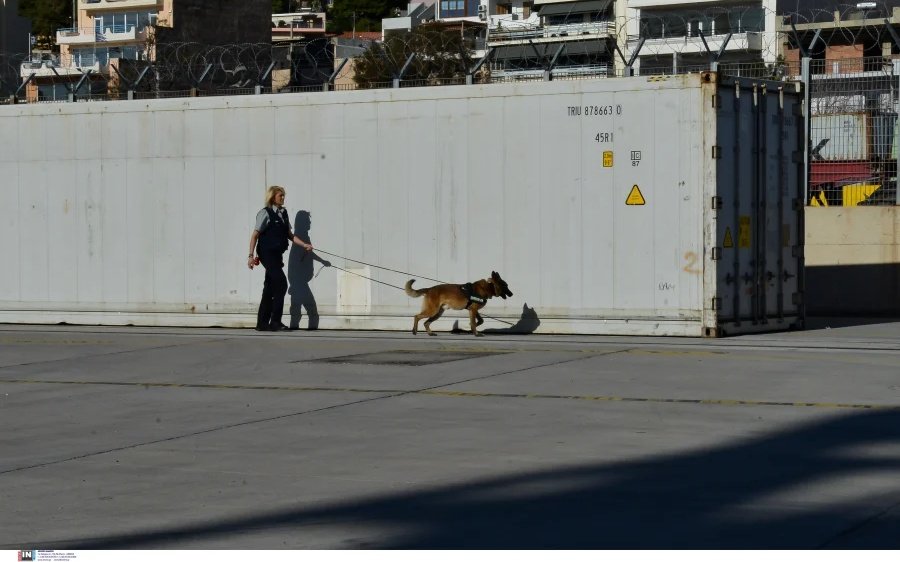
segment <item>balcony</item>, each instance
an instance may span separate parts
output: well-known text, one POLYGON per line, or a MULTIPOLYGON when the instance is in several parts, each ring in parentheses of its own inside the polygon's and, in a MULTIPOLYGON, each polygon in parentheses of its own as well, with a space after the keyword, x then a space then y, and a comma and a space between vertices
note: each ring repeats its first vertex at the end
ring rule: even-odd
POLYGON ((310 12, 306 11, 304 12, 277 14, 272 14, 272 36, 273 40, 289 40, 298 39, 311 36, 324 36, 326 25, 326 14, 323 12, 310 12))
POLYGON ((147 27, 140 29, 136 26, 115 25, 98 31, 94 28, 76 28, 58 29, 57 34, 57 44, 70 46, 91 45, 98 43, 130 43, 147 41, 147 27))
POLYGON ((491 30, 488 39, 488 45, 493 46, 526 44, 530 41, 536 44, 541 43, 556 43, 569 40, 602 39, 607 39, 615 37, 616 27, 614 21, 598 21, 579 23, 541 26, 524 25, 506 27, 499 31, 491 30))
POLYGON ((100 72, 101 68, 100 62, 95 60, 91 61, 83 61, 88 64, 81 66, 75 66, 71 57, 63 57, 56 55, 48 59, 39 59, 23 62, 20 68, 20 77, 26 79, 33 75, 37 78, 52 76, 80 76, 89 69, 95 72, 100 72))
POLYGON ((162 0, 80 0, 79 4, 82 9, 89 13, 106 11, 143 10, 158 10, 162 8, 162 0))
MULTIPOLYGON (((646 38, 640 55, 664 55, 676 53, 681 54, 706 54, 707 51, 700 36, 681 36, 657 38, 646 38)), ((749 32, 733 32, 724 52, 741 51, 761 51, 763 47, 763 33, 755 31, 749 32)), ((706 43, 712 52, 719 52, 728 34, 717 34, 705 37, 706 43)), ((640 37, 634 36, 628 36, 628 49, 635 49, 640 41, 640 37)))

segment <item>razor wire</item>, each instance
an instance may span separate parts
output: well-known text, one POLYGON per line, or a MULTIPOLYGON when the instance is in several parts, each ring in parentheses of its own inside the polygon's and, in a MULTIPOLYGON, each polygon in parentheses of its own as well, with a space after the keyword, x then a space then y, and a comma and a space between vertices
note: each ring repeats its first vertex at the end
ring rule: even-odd
POLYGON ((626 17, 616 18, 612 12, 492 15, 488 25, 426 23, 410 31, 386 30, 382 40, 325 37, 276 43, 211 45, 190 42, 145 45, 132 60, 99 43, 67 53, 0 53, 0 103, 47 102, 335 91, 377 88, 439 86, 690 73, 714 69, 729 76, 788 81, 806 79, 810 102, 811 157, 810 204, 897 204, 898 107, 900 103, 900 33, 887 22, 900 2, 880 1, 862 9, 854 3, 816 3, 816 7, 774 12, 757 3, 626 9, 626 17), (804 77, 800 58, 809 60, 808 75, 804 77))
POLYGON ((543 17, 537 12, 491 16, 490 24, 449 30, 442 24, 424 24, 410 32, 387 30, 383 41, 358 41, 352 45, 335 38, 315 38, 286 43, 207 45, 196 43, 148 43, 127 54, 101 41, 63 53, 0 53, 0 95, 22 94, 21 84, 31 76, 39 92, 28 101, 60 101, 75 94, 82 98, 105 97, 115 100, 129 90, 142 97, 152 92, 163 98, 185 92, 206 95, 240 94, 249 91, 303 91, 328 84, 334 89, 353 89, 392 86, 426 86, 464 83, 469 75, 475 83, 503 82, 542 79, 551 71, 554 79, 576 79, 623 75, 626 59, 636 56, 631 74, 674 74, 707 70, 714 61, 722 72, 763 78, 782 79, 799 77, 799 60, 786 60, 785 51, 798 51, 798 42, 809 43, 807 55, 817 61, 827 59, 831 45, 892 45, 891 54, 900 53, 888 28, 878 20, 892 14, 893 2, 875 2, 876 7, 862 10, 852 3, 775 13, 758 4, 628 9, 626 17, 617 19, 611 11, 559 13, 543 17), (846 23, 812 42, 813 32, 803 26, 839 20, 846 23), (483 65, 473 69, 485 51, 490 53, 483 65))

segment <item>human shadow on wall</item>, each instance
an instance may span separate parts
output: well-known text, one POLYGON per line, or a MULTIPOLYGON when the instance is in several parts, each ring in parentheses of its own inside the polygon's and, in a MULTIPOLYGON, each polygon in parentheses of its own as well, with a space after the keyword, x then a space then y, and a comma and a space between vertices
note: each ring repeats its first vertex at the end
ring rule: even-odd
MULTIPOLYGON (((302 308, 306 310, 308 321, 308 329, 313 330, 318 329, 319 317, 316 301, 309 283, 314 277, 314 262, 318 261, 325 267, 332 265, 329 261, 321 258, 314 252, 309 252, 298 246, 292 245, 289 255, 288 268, 289 293, 291 297, 289 328, 294 329, 299 329, 302 313, 302 308)), ((312 244, 309 233, 311 226, 311 214, 307 211, 301 210, 296 213, 294 224, 294 235, 307 243, 312 244)))
MULTIPOLYGON (((480 331, 485 334, 530 334, 534 332, 540 324, 540 320, 534 308, 529 308, 525 302, 520 319, 515 324, 511 324, 506 328, 490 328, 480 331)), ((458 334, 463 333, 470 333, 468 319, 463 320, 466 329, 462 329, 460 325, 460 320, 456 319, 450 333, 458 334)), ((486 318, 491 318, 482 312, 481 315, 486 318)))
POLYGON ((558 465, 537 470, 509 470, 509 474, 461 481, 450 485, 420 486, 371 498, 339 493, 337 501, 246 512, 260 503, 251 504, 215 521, 173 523, 129 532, 60 541, 54 548, 91 549, 175 548, 247 533, 280 531, 301 536, 312 527, 345 534, 350 527, 376 530, 355 547, 401 549, 662 548, 899 548, 900 538, 889 514, 877 521, 873 515, 895 509, 900 483, 888 477, 900 473, 900 457, 881 453, 900 447, 900 409, 834 415, 741 439, 724 440, 716 446, 668 452, 621 461, 618 457, 630 447, 610 448, 607 434, 599 431, 578 465, 558 465), (837 482, 856 485, 811 501, 791 499, 794 494, 837 482))

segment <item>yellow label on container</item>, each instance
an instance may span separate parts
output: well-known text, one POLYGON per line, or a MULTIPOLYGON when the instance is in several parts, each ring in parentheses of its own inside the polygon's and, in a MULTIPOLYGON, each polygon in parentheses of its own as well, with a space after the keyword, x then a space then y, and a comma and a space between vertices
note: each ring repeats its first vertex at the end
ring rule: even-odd
POLYGON ((734 248, 734 243, 730 227, 726 227, 723 245, 724 248, 734 248))
POLYGON ((637 184, 633 186, 626 200, 626 205, 645 205, 646 202, 637 184))
POLYGON ((750 216, 739 216, 738 243, 739 248, 751 248, 751 220, 750 216))
POLYGON ((613 151, 603 151, 603 167, 613 167, 613 151))

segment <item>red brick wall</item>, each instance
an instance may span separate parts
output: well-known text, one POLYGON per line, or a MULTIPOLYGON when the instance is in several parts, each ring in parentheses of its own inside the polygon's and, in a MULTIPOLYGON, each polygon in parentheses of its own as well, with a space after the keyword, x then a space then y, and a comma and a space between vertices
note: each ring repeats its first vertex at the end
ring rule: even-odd
POLYGON ((863 69, 863 45, 847 45, 845 46, 828 46, 826 49, 826 57, 825 74, 861 72, 863 69))

